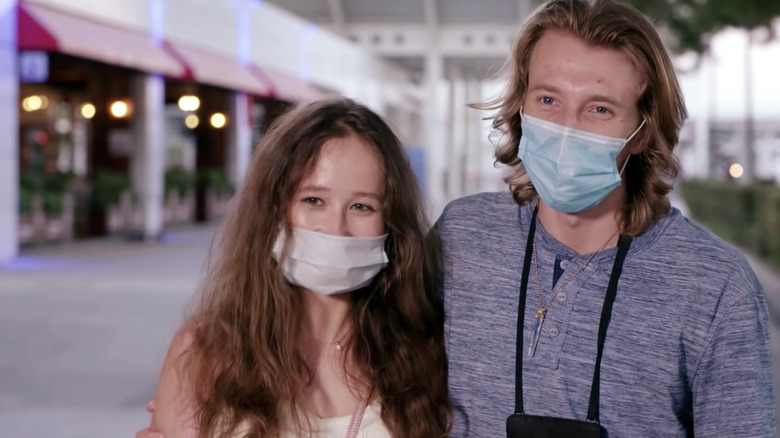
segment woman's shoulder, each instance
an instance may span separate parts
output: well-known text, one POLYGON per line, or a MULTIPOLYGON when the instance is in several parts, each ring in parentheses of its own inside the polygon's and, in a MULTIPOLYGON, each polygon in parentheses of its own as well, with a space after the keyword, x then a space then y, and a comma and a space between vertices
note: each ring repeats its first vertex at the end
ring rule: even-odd
POLYGON ((194 415, 196 410, 194 396, 192 389, 195 378, 193 371, 194 361, 182 359, 190 352, 195 340, 195 334, 194 325, 186 324, 179 329, 173 338, 161 370, 156 392, 154 397, 156 406, 152 419, 152 428, 161 432, 166 436, 175 437, 193 437, 197 436, 194 415))

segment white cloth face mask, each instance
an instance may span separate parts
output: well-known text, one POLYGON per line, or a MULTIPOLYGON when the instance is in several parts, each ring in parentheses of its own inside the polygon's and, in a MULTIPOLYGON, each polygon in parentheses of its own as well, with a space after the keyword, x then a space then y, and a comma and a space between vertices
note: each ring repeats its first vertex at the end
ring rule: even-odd
POLYGON ((349 292, 367 286, 380 271, 387 265, 389 260, 384 248, 387 234, 375 237, 352 237, 331 235, 293 227, 292 234, 284 259, 280 260, 287 239, 284 231, 280 231, 272 251, 273 258, 279 263, 286 278, 291 283, 319 294, 328 295, 349 292))

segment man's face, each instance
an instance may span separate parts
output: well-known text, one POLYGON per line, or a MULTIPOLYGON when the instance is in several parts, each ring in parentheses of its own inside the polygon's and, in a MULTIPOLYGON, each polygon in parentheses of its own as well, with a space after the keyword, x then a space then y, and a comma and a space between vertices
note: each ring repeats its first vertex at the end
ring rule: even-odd
MULTIPOLYGON (((528 88, 526 93, 523 110, 526 114, 572 128, 612 137, 627 138, 639 125, 641 121, 637 107, 638 99, 642 84, 640 73, 628 56, 616 49, 590 46, 572 34, 556 30, 552 30, 545 33, 538 42, 530 60, 528 88)), ((619 164, 629 152, 638 153, 638 142, 632 140, 618 159, 619 164)))

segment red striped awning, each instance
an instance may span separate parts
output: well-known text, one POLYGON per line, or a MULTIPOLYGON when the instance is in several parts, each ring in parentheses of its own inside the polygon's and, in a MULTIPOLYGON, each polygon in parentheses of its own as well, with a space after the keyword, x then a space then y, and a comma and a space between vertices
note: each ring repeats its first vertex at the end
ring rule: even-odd
POLYGON ((270 97, 272 93, 272 87, 270 82, 258 77, 252 72, 251 67, 244 66, 238 59, 226 56, 185 44, 168 41, 166 45, 166 50, 187 67, 187 77, 199 83, 207 84, 229 89, 243 91, 259 97, 270 97))
POLYGON ((312 85, 290 74, 271 68, 265 67, 251 66, 252 70, 255 75, 270 83, 272 87, 272 92, 271 97, 282 100, 294 103, 303 103, 310 102, 325 97, 325 93, 312 85))
POLYGON ((122 28, 104 23, 68 12, 36 4, 20 2, 18 6, 18 49, 23 50, 32 50, 62 53, 147 72, 158 73, 169 77, 180 78, 185 76, 187 69, 160 45, 154 43, 147 32, 122 28))

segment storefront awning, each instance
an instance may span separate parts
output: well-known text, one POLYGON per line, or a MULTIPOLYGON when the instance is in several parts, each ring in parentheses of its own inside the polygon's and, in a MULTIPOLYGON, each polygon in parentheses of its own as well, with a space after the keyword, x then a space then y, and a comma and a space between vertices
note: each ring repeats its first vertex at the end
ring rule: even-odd
POLYGON ((251 72, 249 67, 245 67, 237 59, 228 57, 188 45, 170 42, 166 42, 166 50, 186 66, 188 71, 187 76, 196 82, 244 92, 261 97, 269 97, 273 91, 269 82, 257 77, 251 72))
POLYGON ((103 23, 63 11, 31 3, 19 3, 18 46, 20 50, 35 50, 62 53, 147 72, 159 73, 172 78, 179 78, 186 75, 186 67, 179 62, 161 46, 154 43, 149 35, 145 32, 126 29, 103 23))
POLYGON ((272 88, 271 97, 281 100, 296 103, 301 103, 310 102, 325 97, 326 94, 308 83, 290 74, 279 71, 271 68, 252 66, 252 70, 254 74, 271 84, 272 88))

